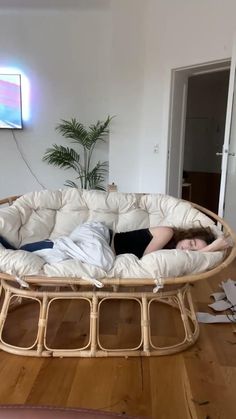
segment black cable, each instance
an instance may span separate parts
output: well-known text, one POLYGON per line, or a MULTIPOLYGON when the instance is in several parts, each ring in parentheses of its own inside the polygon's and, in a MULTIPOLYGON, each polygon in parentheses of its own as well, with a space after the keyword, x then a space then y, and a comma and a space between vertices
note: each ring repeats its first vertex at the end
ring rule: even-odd
POLYGON ((14 140, 19 153, 25 164, 29 170, 31 174, 37 182, 43 189, 47 189, 39 180, 33 171, 30 165, 27 161, 22 150, 21 149, 17 140, 15 134, 14 130, 11 130, 12 134, 14 140))

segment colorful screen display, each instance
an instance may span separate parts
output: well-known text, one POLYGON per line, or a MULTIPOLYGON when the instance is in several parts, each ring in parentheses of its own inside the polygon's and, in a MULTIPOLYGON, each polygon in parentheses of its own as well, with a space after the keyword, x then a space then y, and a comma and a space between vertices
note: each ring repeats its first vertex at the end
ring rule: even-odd
POLYGON ((21 78, 20 74, 0 74, 0 128, 17 129, 23 129, 22 120, 22 113, 21 90, 21 78))

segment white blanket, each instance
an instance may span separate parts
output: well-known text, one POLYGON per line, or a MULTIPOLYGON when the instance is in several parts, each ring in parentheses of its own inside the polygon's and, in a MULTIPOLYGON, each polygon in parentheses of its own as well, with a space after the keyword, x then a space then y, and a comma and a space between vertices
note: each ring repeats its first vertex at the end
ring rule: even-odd
POLYGON ((33 252, 44 259, 46 263, 54 264, 69 259, 75 259, 93 265, 102 269, 105 271, 109 271, 112 267, 114 262, 115 256, 109 244, 110 235, 109 234, 109 229, 103 224, 99 222, 93 222, 89 223, 85 223, 75 228, 69 236, 63 236, 58 238, 53 241, 53 248, 47 248, 33 252))

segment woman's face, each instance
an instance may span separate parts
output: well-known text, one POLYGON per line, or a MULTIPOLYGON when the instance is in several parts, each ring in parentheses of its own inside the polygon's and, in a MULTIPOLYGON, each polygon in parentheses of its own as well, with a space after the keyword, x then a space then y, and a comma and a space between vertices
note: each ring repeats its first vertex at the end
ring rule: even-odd
POLYGON ((192 251, 200 250, 207 246, 207 244, 204 240, 197 238, 193 238, 191 239, 184 239, 179 241, 176 246, 176 249, 185 250, 194 250, 192 251))

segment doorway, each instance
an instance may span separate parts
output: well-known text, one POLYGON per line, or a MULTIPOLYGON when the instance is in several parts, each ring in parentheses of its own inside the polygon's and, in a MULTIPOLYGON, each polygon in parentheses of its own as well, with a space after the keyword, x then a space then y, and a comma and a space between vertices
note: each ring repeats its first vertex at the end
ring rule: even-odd
POLYGON ((230 60, 220 62, 181 69, 172 70, 172 89, 169 132, 170 132, 168 160, 168 169, 167 190, 170 195, 189 200, 205 207, 214 212, 218 213, 218 208, 220 188, 222 149, 223 145, 230 70, 230 60))
POLYGON ((218 210, 220 187, 222 151, 224 141, 224 137, 226 113, 230 70, 225 70, 212 72, 189 77, 188 82, 187 104, 186 113, 184 147, 183 170, 183 181, 181 197, 184 199, 188 199, 216 213, 218 210))

